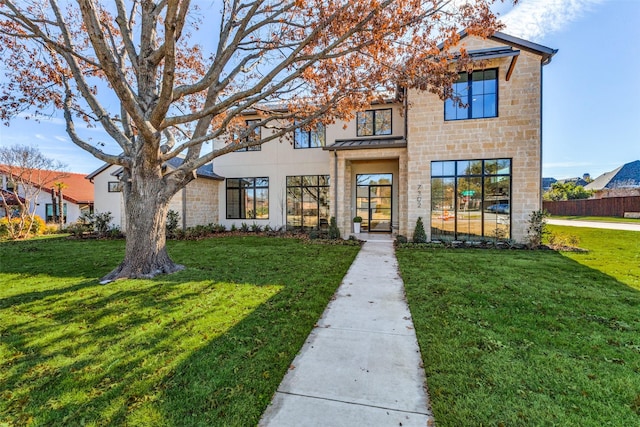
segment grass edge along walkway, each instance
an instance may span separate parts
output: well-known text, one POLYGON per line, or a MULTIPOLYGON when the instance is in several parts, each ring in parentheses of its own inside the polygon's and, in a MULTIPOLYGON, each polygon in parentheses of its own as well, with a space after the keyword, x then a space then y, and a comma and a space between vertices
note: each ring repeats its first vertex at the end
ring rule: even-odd
POLYGON ((615 250, 616 245, 639 245, 628 240, 635 232, 575 230, 569 227, 551 227, 557 231, 581 234, 583 246, 592 250, 589 254, 563 254, 547 251, 507 251, 483 250, 398 249, 397 256, 424 361, 425 371, 436 424, 440 426, 478 425, 559 425, 568 426, 639 425, 640 419, 640 292, 626 283, 636 279, 640 271, 625 275, 621 265, 640 266, 633 254, 626 250, 627 259, 620 262, 620 253, 615 250), (590 259, 599 253, 604 260, 590 259), (617 270, 608 275, 607 267, 617 270))
POLYGON ((119 281, 102 287, 96 281, 122 258, 124 241, 74 241, 55 239, 0 243, 1 272, 0 309, 0 425, 181 425, 255 425, 287 369, 344 276, 359 247, 323 245, 289 239, 250 237, 229 237, 194 241, 168 242, 168 249, 175 261, 188 265, 185 271, 151 280, 119 281))

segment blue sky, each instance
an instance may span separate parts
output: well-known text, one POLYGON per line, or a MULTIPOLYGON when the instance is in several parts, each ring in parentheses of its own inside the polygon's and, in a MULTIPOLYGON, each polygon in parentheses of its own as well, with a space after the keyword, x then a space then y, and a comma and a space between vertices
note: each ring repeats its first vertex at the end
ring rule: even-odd
MULTIPOLYGON (((496 8, 508 26, 503 32, 560 50, 550 64, 544 67, 543 150, 543 173, 545 177, 565 178, 590 173, 594 178, 625 163, 640 159, 640 80, 636 77, 640 63, 640 0, 520 0, 517 6, 501 5, 496 8)), ((66 134, 63 121, 59 117, 39 122, 16 118, 9 128, 0 124, 0 145, 24 144, 37 146, 44 154, 67 164, 70 171, 88 173, 101 166, 102 162, 72 144, 66 134)), ((114 147, 106 134, 98 129, 83 129, 84 136, 95 143, 104 142, 107 148, 114 147)))

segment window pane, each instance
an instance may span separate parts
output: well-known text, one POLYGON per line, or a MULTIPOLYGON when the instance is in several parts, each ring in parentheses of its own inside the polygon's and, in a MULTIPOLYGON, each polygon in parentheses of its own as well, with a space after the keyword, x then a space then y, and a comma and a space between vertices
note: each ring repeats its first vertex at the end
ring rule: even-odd
POLYGON ((268 187, 269 183, 269 179, 267 178, 255 178, 255 186, 258 187, 268 187))
POLYGON ((319 177, 319 184, 322 186, 329 186, 330 176, 328 175, 322 175, 320 176, 319 177))
POLYGON ((497 117, 497 99, 495 94, 489 94, 484 96, 483 103, 483 111, 484 117, 497 117))
POLYGON ((448 236, 453 237, 455 230, 455 178, 433 178, 431 181, 432 188, 431 213, 431 226, 432 240, 440 240, 448 236))
POLYGON ((318 177, 315 175, 312 175, 308 176, 303 176, 303 185, 306 186, 317 186, 318 184, 318 177))
POLYGON ((290 186, 299 186, 301 181, 301 177, 299 176, 288 176, 286 179, 287 184, 285 184, 289 187, 290 186))
POLYGON ((297 188, 289 188, 287 191, 287 227, 302 227, 302 201, 301 190, 298 186, 297 188))
POLYGON ((299 128, 295 130, 295 136, 294 147, 297 148, 307 148, 309 145, 309 132, 303 130, 299 128))
POLYGON ((481 95, 475 95, 475 93, 472 99, 472 107, 471 105, 472 118, 480 118, 485 117, 484 108, 484 97, 481 95))
POLYGON ((240 202, 239 197, 240 193, 238 190, 228 189, 226 195, 227 209, 227 218, 240 218, 240 202))
POLYGON ((369 110, 364 112, 357 112, 357 136, 369 136, 373 135, 373 111, 369 110))
POLYGON ((457 211, 456 215, 457 223, 457 231, 458 239, 467 240, 473 240, 478 237, 482 237, 482 213, 481 209, 482 187, 482 179, 474 177, 472 178, 458 178, 457 189, 457 211))
POLYGON ((455 106, 454 102, 452 99, 448 99, 446 100, 445 101, 445 120, 455 120, 456 118, 457 110, 455 106))
POLYGON ((451 176, 455 175, 455 167, 456 161, 446 161, 444 162, 431 162, 431 176, 451 176))
POLYGON ((317 129, 312 132, 311 131, 310 143, 310 147, 315 148, 321 147, 325 146, 325 129, 324 125, 320 124, 318 124, 317 129))
POLYGON ((255 214, 251 217, 258 219, 268 219, 269 213, 268 193, 268 189, 255 189, 255 214))
POLYGON ((387 109, 383 110, 375 110, 375 135, 389 135, 392 133, 391 124, 392 118, 391 109, 387 109))

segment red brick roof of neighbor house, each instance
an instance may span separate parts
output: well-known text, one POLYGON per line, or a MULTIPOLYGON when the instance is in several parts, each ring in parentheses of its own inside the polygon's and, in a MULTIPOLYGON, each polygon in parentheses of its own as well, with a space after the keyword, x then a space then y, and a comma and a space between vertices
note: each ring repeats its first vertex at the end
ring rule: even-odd
MULTIPOLYGON (((41 171, 52 175, 52 177, 56 176, 51 182, 47 182, 42 188, 42 190, 50 194, 54 183, 61 182, 67 186, 62 188, 63 197, 64 199, 77 204, 94 203, 94 194, 93 183, 85 179, 86 174, 59 171, 41 171)), ((0 172, 8 173, 8 168, 4 165, 0 165, 0 172)), ((35 185, 35 183, 30 184, 35 185)))

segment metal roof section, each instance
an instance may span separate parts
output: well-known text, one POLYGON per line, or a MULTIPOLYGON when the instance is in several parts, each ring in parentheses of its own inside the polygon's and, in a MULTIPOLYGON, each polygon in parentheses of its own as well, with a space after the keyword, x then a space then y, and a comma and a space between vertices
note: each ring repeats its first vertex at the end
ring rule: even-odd
POLYGON ((499 58, 516 56, 520 54, 520 50, 516 50, 509 46, 510 47, 502 47, 490 48, 468 51, 468 55, 474 60, 485 60, 499 58))
MULTIPOLYGON (((558 52, 558 49, 554 49, 526 40, 500 32, 496 32, 491 36, 488 39, 508 45, 514 48, 519 49, 542 56, 542 65, 545 65, 549 63, 554 55, 558 52)), ((460 34, 461 40, 469 35, 465 29, 460 34)), ((438 48, 442 49, 443 45, 441 43, 438 48)), ((490 59, 485 57, 477 59, 490 59)))
MULTIPOLYGON (((209 163, 200 167, 196 171, 197 177, 218 180, 222 181, 224 178, 216 174, 213 170, 213 163, 209 163)), ((166 164, 175 169, 181 165, 184 161, 184 159, 177 157, 171 159, 166 162, 166 164)), ((99 174, 112 165, 106 164, 100 168, 93 172, 85 178, 90 179, 96 178, 94 177, 99 174)), ((123 174, 123 169, 121 166, 110 174, 118 178, 123 174)))
MULTIPOLYGON (((212 163, 208 163, 196 169, 196 173, 198 177, 219 180, 224 180, 224 178, 214 173, 212 163)), ((179 157, 175 157, 171 159, 169 159, 166 163, 174 168, 178 168, 184 161, 184 159, 179 157)))
POLYGON ((323 150, 331 151, 346 150, 371 149, 372 148, 403 148, 407 146, 406 139, 402 136, 391 136, 393 137, 373 138, 345 139, 338 139, 331 145, 323 147, 323 150))

